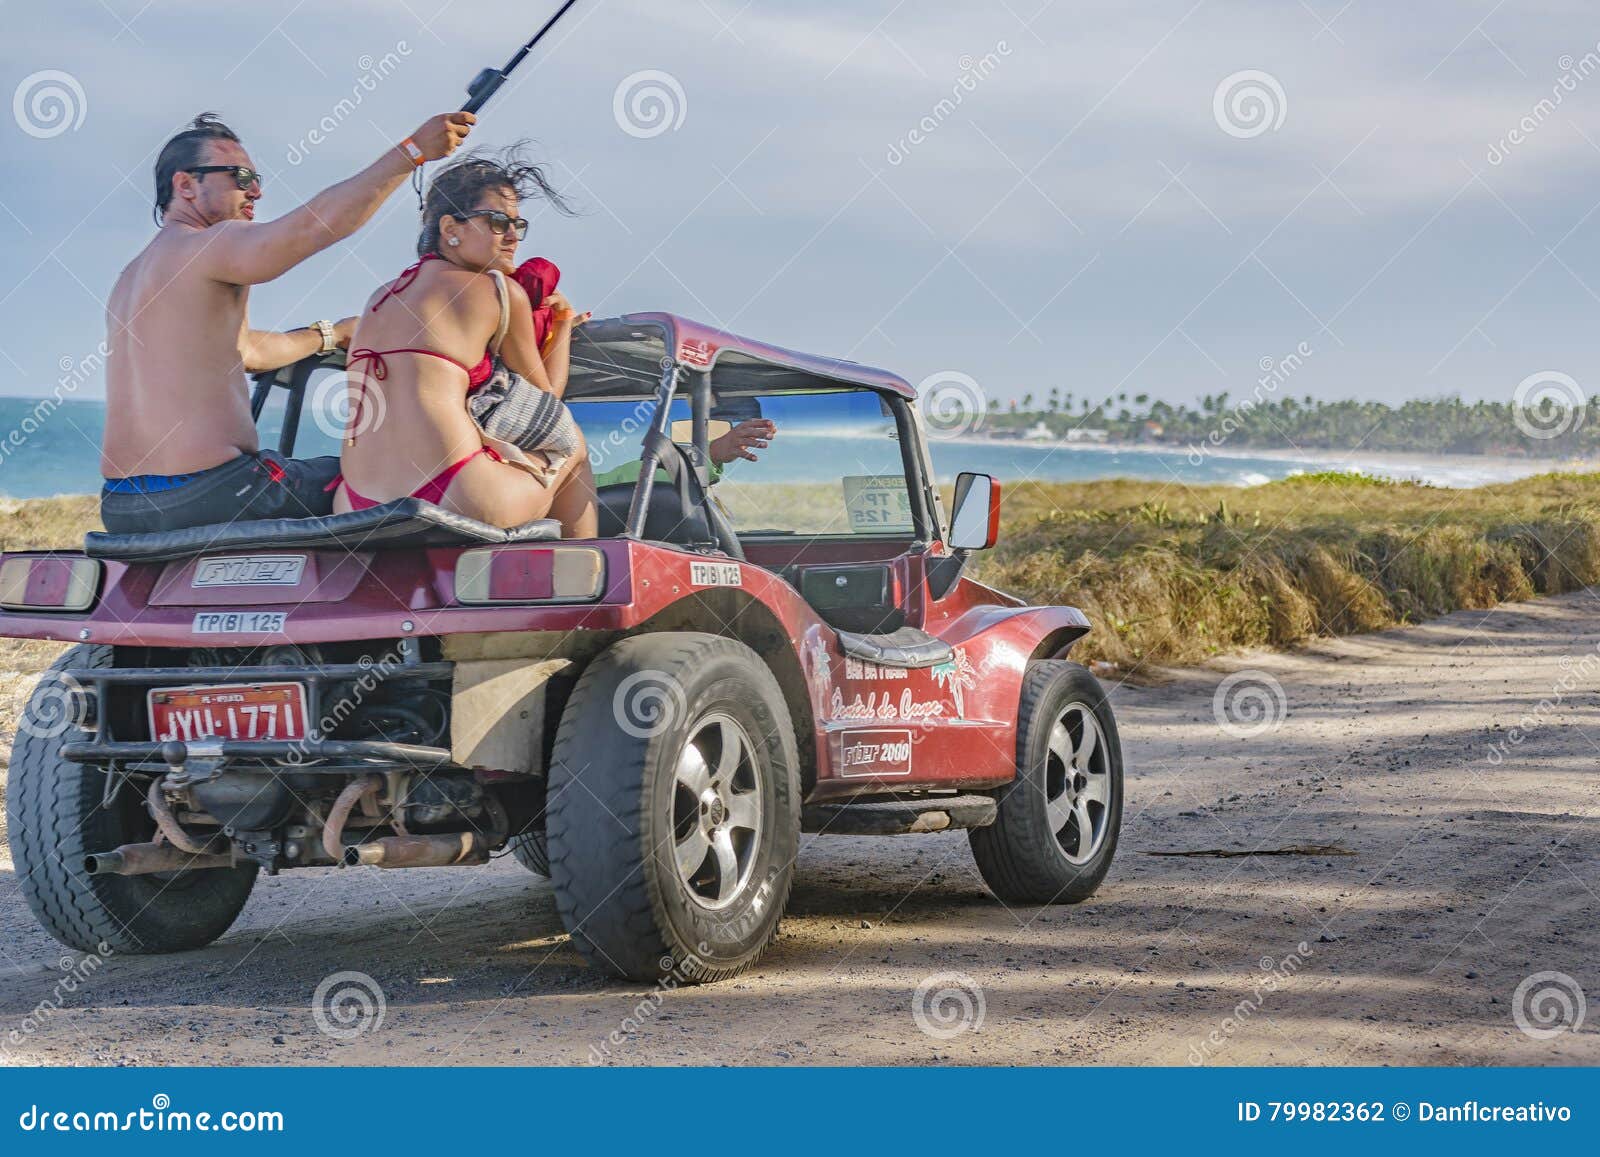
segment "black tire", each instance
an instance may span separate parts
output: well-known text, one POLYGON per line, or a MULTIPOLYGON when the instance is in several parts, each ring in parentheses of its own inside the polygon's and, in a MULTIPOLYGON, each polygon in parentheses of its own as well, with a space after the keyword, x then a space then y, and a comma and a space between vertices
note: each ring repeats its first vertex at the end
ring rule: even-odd
POLYGON ((66 668, 112 667, 111 647, 88 645, 74 647, 52 666, 31 695, 13 745, 6 795, 8 837, 17 878, 26 901, 43 928, 64 945, 84 951, 138 954, 175 952, 202 947, 228 930, 253 889, 257 866, 138 876, 85 875, 85 856, 153 838, 155 827, 136 789, 124 784, 110 808, 102 805, 106 775, 101 769, 59 759, 61 744, 86 737, 78 728, 62 727, 63 683, 57 673, 66 668))
POLYGON ((1091 896, 1104 878, 1115 856, 1123 804, 1123 764, 1116 724, 1102 686, 1084 667, 1063 660, 1030 663, 1023 682, 1018 715, 1017 781, 996 792, 998 815, 993 825, 969 831, 969 843, 981 874, 995 895, 1003 901, 1027 904, 1077 903, 1091 896), (1074 772, 1076 787, 1066 781, 1072 767, 1051 750, 1051 732, 1060 720, 1074 758, 1078 758, 1090 716, 1099 728, 1082 770, 1074 772), (1083 801, 1083 813, 1068 806, 1065 826, 1057 826, 1064 800, 1069 806, 1077 797, 1083 801), (1086 830, 1091 838, 1086 848, 1078 836, 1086 830), (1081 817, 1090 817, 1086 828, 1081 817))
POLYGON ((577 947, 593 965, 639 982, 668 978, 694 983, 725 979, 751 966, 774 937, 789 896, 799 838, 798 756, 789 713, 776 680, 759 657, 740 642, 707 634, 679 632, 622 639, 586 668, 562 715, 552 761, 547 810, 549 864, 559 911, 577 947), (693 758, 702 758, 709 797, 684 787, 684 778, 695 779, 693 758), (707 848, 703 860, 693 860, 702 840, 707 848))
POLYGON ((550 877, 547 833, 543 827, 526 831, 512 838, 510 848, 517 862, 534 874, 546 878, 550 877))

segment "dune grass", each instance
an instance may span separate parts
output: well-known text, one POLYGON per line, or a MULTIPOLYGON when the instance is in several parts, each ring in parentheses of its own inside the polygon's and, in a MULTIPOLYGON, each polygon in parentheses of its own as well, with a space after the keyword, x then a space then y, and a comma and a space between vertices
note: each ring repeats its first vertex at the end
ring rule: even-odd
MULTIPOLYGON (((1551 474, 1466 491, 1324 472, 1246 488, 1120 480, 1082 483, 1018 483, 1005 486, 1001 544, 976 562, 972 576, 1036 603, 1065 603, 1083 608, 1095 626, 1074 656, 1111 662, 1123 668, 1196 663, 1241 647, 1292 647, 1316 637, 1372 631, 1459 610, 1569 591, 1600 581, 1600 474, 1551 474)), ((0 545, 7 549, 77 546, 84 531, 98 526, 95 498, 79 497, 26 501, 0 500, 0 545)), ((764 513, 789 504, 804 506, 830 530, 841 530, 837 488, 793 487, 758 504, 764 513)), ((0 667, 28 669, 58 646, 0 640, 0 667)), ((789 510, 782 525, 805 524, 789 510)))
POLYGON ((1372 631, 1458 610, 1574 590, 1600 581, 1600 474, 1552 474, 1477 489, 1451 490, 1340 473, 1304 475, 1251 488, 1182 486, 1130 481, 1065 484, 1020 483, 1006 489, 1001 543, 975 570, 976 577, 1034 602, 1075 604, 1088 614, 1096 628, 1074 654, 1126 666, 1197 663, 1222 652, 1255 646, 1290 647, 1320 636, 1372 631))

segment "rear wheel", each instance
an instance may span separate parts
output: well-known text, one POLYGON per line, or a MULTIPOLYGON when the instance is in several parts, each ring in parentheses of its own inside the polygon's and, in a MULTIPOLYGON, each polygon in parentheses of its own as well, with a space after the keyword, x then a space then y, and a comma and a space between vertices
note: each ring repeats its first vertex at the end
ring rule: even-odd
POLYGON ((623 639, 585 670, 563 713, 551 768, 547 822, 550 870, 559 909, 577 947, 597 966, 641 982, 672 975, 687 982, 723 979, 751 966, 774 936, 791 887, 799 833, 798 759, 788 710, 776 681, 759 656, 738 641, 697 633, 668 633, 623 639))
POLYGON ((109 807, 103 801, 107 773, 98 767, 61 760, 58 753, 63 743, 89 738, 63 717, 71 687, 60 672, 67 668, 111 667, 112 649, 102 646, 77 646, 50 667, 31 694, 14 740, 6 792, 8 836, 18 882, 31 910, 45 930, 62 943, 79 950, 133 954, 183 951, 210 943, 230 928, 253 888, 257 866, 135 876, 86 875, 84 857, 126 844, 151 840, 156 829, 135 789, 125 784, 109 807))
POLYGON ((1031 904, 1074 903, 1093 895, 1109 868, 1117 846, 1123 800, 1123 764, 1116 724, 1102 687, 1084 667, 1063 660, 1031 663, 1023 682, 1018 721, 1018 779, 996 793, 998 812, 994 824, 969 831, 969 842, 981 873, 992 891, 1003 901, 1031 904))

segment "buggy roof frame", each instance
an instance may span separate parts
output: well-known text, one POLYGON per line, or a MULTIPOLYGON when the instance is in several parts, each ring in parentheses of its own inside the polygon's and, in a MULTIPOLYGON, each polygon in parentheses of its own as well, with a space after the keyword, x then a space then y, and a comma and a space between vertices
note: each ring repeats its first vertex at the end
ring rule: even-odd
POLYGON ((574 333, 567 400, 647 394, 657 389, 668 357, 688 373, 712 373, 719 396, 835 386, 866 387, 914 401, 917 392, 907 381, 891 372, 842 359, 798 352, 748 338, 680 316, 663 312, 641 312, 587 322, 574 333))

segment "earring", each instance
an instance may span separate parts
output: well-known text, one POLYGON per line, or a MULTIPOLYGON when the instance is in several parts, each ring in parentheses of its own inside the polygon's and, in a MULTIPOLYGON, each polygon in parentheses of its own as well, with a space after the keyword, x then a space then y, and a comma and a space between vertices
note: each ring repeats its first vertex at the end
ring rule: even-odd
POLYGON ((460 242, 459 237, 451 237, 447 239, 447 244, 453 247, 459 246, 460 242))

